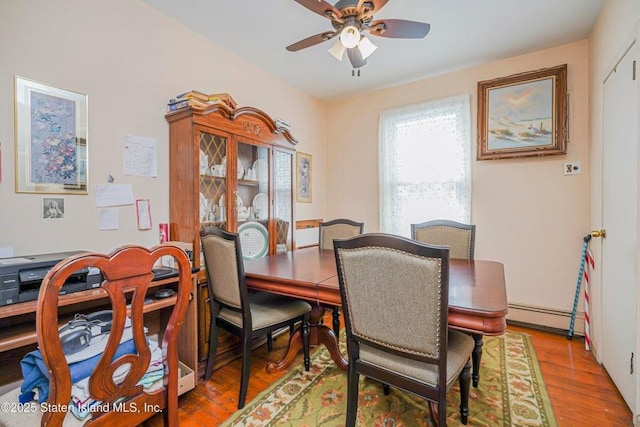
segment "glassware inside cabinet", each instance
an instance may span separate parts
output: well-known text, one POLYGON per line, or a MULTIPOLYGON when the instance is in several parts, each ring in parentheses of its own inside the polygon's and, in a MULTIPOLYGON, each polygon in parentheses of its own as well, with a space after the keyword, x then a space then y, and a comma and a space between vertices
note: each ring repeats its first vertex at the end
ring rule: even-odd
POLYGON ((249 143, 239 142, 238 147, 238 175, 237 206, 236 212, 239 225, 248 221, 261 223, 268 230, 269 210, 269 149, 263 146, 253 145, 249 143))
POLYGON ((227 222, 225 204, 225 196, 227 185, 226 166, 227 148, 227 137, 205 132, 199 132, 199 167, 200 175, 199 184, 200 190, 199 211, 201 226, 213 225, 227 230, 227 222))

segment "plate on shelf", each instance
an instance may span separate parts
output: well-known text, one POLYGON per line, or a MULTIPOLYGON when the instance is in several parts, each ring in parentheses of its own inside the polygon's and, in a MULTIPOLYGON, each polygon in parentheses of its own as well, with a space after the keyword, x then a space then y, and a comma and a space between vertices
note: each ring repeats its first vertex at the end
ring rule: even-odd
POLYGON ((254 176, 257 181, 264 182, 268 182, 268 165, 266 159, 261 158, 256 160, 253 164, 252 168, 254 176))
POLYGON ((200 220, 202 221, 206 221, 206 216, 209 210, 209 202, 205 196, 201 193, 200 194, 200 220))
POLYGON ((238 233, 241 244, 243 258, 250 260, 260 258, 266 255, 268 251, 268 245, 269 239, 267 230, 260 222, 251 221, 241 224, 238 228, 238 233))
MULTIPOLYGON (((256 212, 265 213, 268 211, 268 197, 266 193, 257 193, 253 200, 253 206, 256 212)), ((262 215, 259 216, 262 217, 262 215)))

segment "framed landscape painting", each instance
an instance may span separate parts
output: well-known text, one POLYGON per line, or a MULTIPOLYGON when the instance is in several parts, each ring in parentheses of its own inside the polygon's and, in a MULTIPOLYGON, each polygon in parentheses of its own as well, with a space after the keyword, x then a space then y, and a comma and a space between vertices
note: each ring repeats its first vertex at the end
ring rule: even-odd
POLYGON ((480 82, 478 84, 478 139, 477 160, 484 160, 562 154, 566 154, 567 130, 567 64, 558 66, 480 82))
POLYGON ((15 76, 15 126, 16 144, 15 148, 16 174, 16 193, 50 193, 87 194, 88 183, 87 178, 88 161, 87 142, 87 95, 53 87, 15 76))

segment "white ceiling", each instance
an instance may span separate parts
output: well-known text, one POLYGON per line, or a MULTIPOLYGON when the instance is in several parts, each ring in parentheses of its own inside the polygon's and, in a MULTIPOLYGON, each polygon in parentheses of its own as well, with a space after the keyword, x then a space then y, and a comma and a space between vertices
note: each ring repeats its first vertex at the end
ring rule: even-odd
MULTIPOLYGON (((371 36, 378 49, 370 56, 359 77, 352 77, 352 70, 347 57, 341 63, 327 52, 333 41, 329 41, 295 52, 286 51, 285 47, 304 38, 333 29, 329 20, 290 0, 143 0, 148 4, 212 40, 216 43, 303 91, 324 100, 332 100, 351 96, 500 59, 580 40, 588 37, 604 0, 392 0, 375 15, 374 19, 404 19, 431 23, 431 32, 423 39, 394 39, 371 36)), ((336 0, 327 0, 334 5, 336 0)))

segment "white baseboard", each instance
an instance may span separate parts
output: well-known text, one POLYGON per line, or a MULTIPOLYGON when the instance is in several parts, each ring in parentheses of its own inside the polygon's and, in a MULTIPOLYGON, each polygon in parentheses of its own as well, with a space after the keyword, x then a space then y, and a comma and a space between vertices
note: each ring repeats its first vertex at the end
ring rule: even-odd
MULTIPOLYGON (((536 325, 559 329, 568 331, 570 326, 571 312, 564 311, 542 307, 538 307, 524 304, 510 303, 507 318, 509 320, 536 325)), ((584 312, 578 311, 574 322, 574 336, 584 336, 585 332, 584 321, 584 312)))

